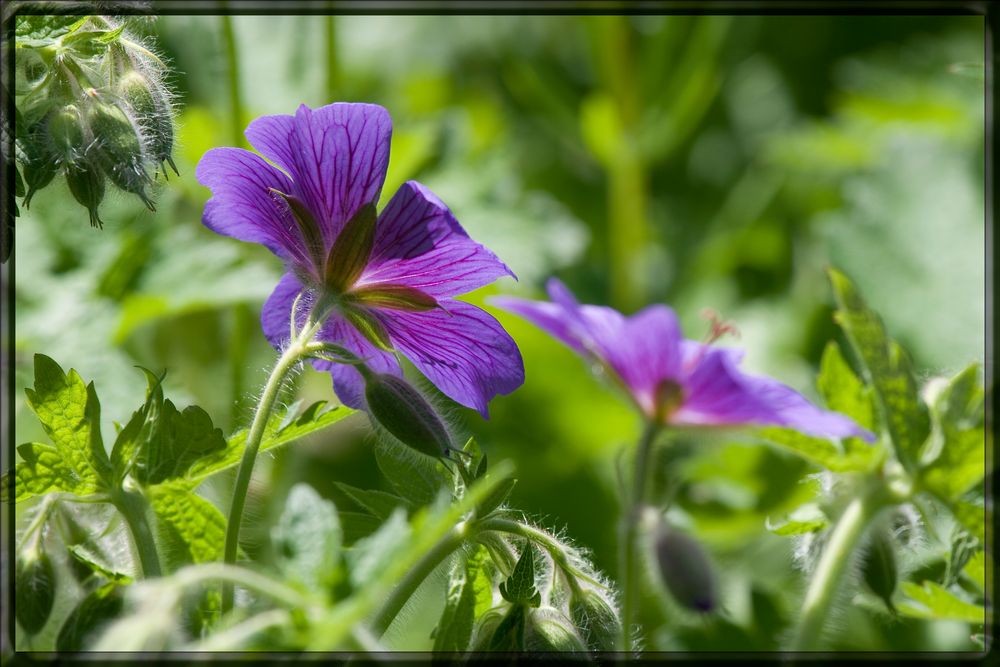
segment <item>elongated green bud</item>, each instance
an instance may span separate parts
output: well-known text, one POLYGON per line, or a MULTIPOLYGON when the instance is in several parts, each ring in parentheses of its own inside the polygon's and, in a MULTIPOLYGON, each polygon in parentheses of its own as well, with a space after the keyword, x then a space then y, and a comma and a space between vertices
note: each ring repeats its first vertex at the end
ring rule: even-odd
POLYGON ((690 610, 705 613, 713 611, 718 605, 718 586, 715 572, 707 553, 698 541, 684 533, 673 529, 662 518, 657 527, 655 537, 655 549, 661 580, 673 598, 682 606, 690 610))
POLYGON ((105 195, 105 178, 102 172, 95 166, 83 162, 67 164, 65 172, 67 183, 72 194, 79 203, 88 209, 91 227, 103 228, 103 223, 98 216, 98 208, 105 195))
POLYGON ((551 607, 542 607, 528 610, 524 634, 524 649, 529 651, 548 652, 587 652, 588 648, 572 623, 564 614, 551 607))
POLYGON ((142 144, 136 126, 126 113, 116 106, 97 101, 90 106, 86 115, 87 121, 95 138, 90 153, 96 163, 116 187, 138 195, 150 210, 156 211, 145 190, 150 179, 143 166, 143 153, 142 144))
POLYGON ((25 208, 30 208, 30 203, 35 193, 51 183, 58 171, 58 167, 49 150, 46 128, 47 123, 43 120, 38 123, 28 131, 25 138, 20 142, 24 159, 22 166, 22 173, 26 190, 23 201, 25 208))
POLYGON ((175 172, 179 174, 171 156, 174 132, 173 123, 165 92, 154 82, 148 79, 136 70, 130 70, 119 79, 117 87, 118 95, 128 104, 134 115, 144 126, 147 152, 151 159, 160 165, 160 171, 167 175, 162 163, 168 162, 175 172))
POLYGON ((898 570, 893 541, 887 531, 876 528, 872 533, 869 547, 862 560, 861 569, 863 580, 873 593, 883 600, 889 610, 895 612, 892 597, 896 589, 898 581, 898 570))
POLYGON ((43 628, 51 613, 55 598, 55 574, 53 566, 48 556, 42 548, 40 539, 35 546, 20 553, 16 562, 15 591, 15 616, 18 622, 28 634, 36 634, 43 628))
POLYGON ((441 419, 423 396, 405 380, 389 374, 371 374, 366 380, 365 394, 371 416, 382 426, 403 443, 424 454, 434 457, 446 457, 451 449, 450 439, 447 431, 441 419))
POLYGON ((67 105, 49 116, 47 123, 48 136, 55 159, 59 162, 64 164, 83 159, 87 141, 82 115, 76 105, 67 105))
POLYGON ((621 632, 621 624, 618 615, 608 601, 594 590, 584 589, 573 594, 569 607, 571 619, 580 632, 590 648, 596 651, 614 651, 621 632))

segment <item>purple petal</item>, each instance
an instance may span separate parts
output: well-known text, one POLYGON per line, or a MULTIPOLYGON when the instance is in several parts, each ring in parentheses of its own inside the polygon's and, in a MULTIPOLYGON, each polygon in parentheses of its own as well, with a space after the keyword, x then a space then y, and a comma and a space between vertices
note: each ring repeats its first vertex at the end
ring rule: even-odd
POLYGON ((489 303, 509 312, 517 315, 529 321, 554 337, 582 356, 588 356, 587 350, 578 336, 578 327, 567 315, 563 306, 555 303, 536 301, 506 296, 498 296, 487 299, 489 303))
MULTIPOLYGON (((395 356, 374 346, 340 315, 334 314, 327 321, 315 338, 342 346, 364 360, 366 365, 375 373, 387 373, 398 376, 402 376, 402 370, 395 356)), ((365 383, 360 373, 351 365, 321 360, 312 360, 313 366, 318 370, 331 372, 335 393, 344 404, 355 409, 366 409, 365 392, 365 383)))
MULTIPOLYGON (((290 339, 290 326, 292 305, 299 294, 305 288, 292 272, 288 272, 280 280, 264 304, 261 315, 261 324, 265 336, 274 348, 280 350, 290 339)), ((297 326, 301 327, 304 323, 312 297, 307 294, 300 299, 297 317, 297 326)))
POLYGON ((267 157, 287 172, 294 183, 292 193, 306 203, 320 224, 329 247, 342 227, 362 205, 377 202, 386 175, 392 126, 388 112, 381 106, 369 104, 335 103, 314 110, 302 104, 294 117, 285 115, 264 116, 251 123, 246 132, 247 139, 267 157))
POLYGON ((286 176, 255 154, 239 148, 215 148, 205 153, 196 169, 197 180, 212 191, 213 196, 206 203, 202 219, 205 226, 217 233, 244 241, 262 244, 281 258, 300 261, 307 256, 298 231, 288 214, 287 207, 276 200, 269 188, 288 191, 292 185, 286 176))
POLYGON ((658 385, 665 380, 679 381, 681 366, 681 331, 676 315, 671 309, 663 305, 653 305, 626 319, 614 338, 600 341, 605 355, 612 367, 630 390, 636 400, 648 414, 655 414, 654 399, 658 385))
POLYGON ((416 288, 436 298, 448 297, 466 293, 487 284, 504 275, 514 275, 512 271, 488 249, 472 240, 444 204, 428 189, 415 181, 408 181, 395 194, 382 212, 377 223, 375 242, 368 268, 359 280, 359 284, 392 283, 416 288))
POLYGON ((735 356, 731 350, 709 348, 685 383, 685 402, 672 419, 675 423, 702 424, 752 424, 786 426, 817 437, 837 437, 860 436, 872 442, 874 436, 843 415, 818 408, 796 391, 773 379, 746 375, 740 372, 732 362, 735 356))
POLYGON ((446 395, 461 404, 478 410, 484 417, 488 417, 488 401, 498 394, 508 394, 524 383, 524 369, 520 353, 515 343, 494 318, 481 309, 466 303, 449 299, 441 302, 441 308, 423 312, 379 311, 378 315, 396 347, 434 384, 446 395))

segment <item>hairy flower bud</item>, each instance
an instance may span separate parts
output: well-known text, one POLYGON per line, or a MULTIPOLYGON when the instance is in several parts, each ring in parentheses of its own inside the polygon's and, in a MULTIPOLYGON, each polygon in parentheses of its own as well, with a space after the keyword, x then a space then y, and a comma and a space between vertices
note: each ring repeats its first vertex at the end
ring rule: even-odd
POLYGON ((78 108, 74 105, 66 105, 49 116, 47 120, 47 135, 55 159, 62 164, 71 163, 83 157, 86 146, 86 133, 82 116, 78 108))
POLYGON ((144 153, 137 126, 127 114, 116 106, 97 101, 87 109, 87 121, 95 138, 90 153, 96 163, 116 187, 138 195, 150 210, 156 211, 145 190, 150 179, 143 166, 144 153))
POLYGON ((895 553, 895 546, 890 535, 887 531, 876 528, 872 533, 869 546, 863 557, 861 564, 861 569, 863 580, 873 593, 883 600, 890 611, 895 611, 892 598, 898 584, 898 570, 895 553))
POLYGON ((523 610, 518 606, 505 606, 503 607, 495 607, 487 611, 477 620, 473 630, 470 646, 471 652, 480 652, 492 650, 520 650, 521 646, 517 640, 516 628, 518 619, 523 619, 523 610), (520 616, 514 618, 514 613, 520 616))
POLYGON ((15 616, 18 622, 27 633, 36 634, 42 629, 49 617, 53 607, 55 596, 55 574, 53 566, 48 556, 42 548, 39 540, 34 547, 20 552, 16 561, 15 592, 15 616))
POLYGON ((98 207, 105 195, 105 178, 102 172, 96 167, 85 162, 67 164, 65 172, 67 183, 72 194, 79 203, 88 209, 91 227, 103 228, 103 223, 98 214, 98 207))
POLYGON ((179 173, 171 157, 174 131, 172 118, 166 93, 159 85, 136 70, 132 70, 123 75, 118 81, 117 92, 120 97, 129 107, 135 116, 143 125, 147 151, 150 158, 160 166, 160 171, 167 175, 162 163, 169 163, 175 173, 179 173))
POLYGON ((620 636, 621 626, 617 613, 608 601, 596 591, 589 589, 583 589, 573 595, 570 601, 569 608, 572 621, 579 630, 591 649, 598 651, 615 651, 617 641, 620 636))
POLYGON ((25 208, 30 208, 30 202, 35 193, 48 185, 54 178, 58 171, 58 166, 51 156, 46 135, 46 123, 42 121, 31 128, 21 143, 21 147, 24 158, 22 170, 26 191, 23 202, 25 208))
POLYGON ((712 612, 718 605, 718 586, 716 576, 708 555, 700 543, 686 534, 674 529, 661 519, 657 527, 655 537, 655 551, 662 582, 675 600, 685 608, 699 612, 712 612))
POLYGON ((389 374, 375 374, 367 378, 365 393, 371 416, 382 426, 403 443, 424 454, 434 457, 446 457, 451 449, 450 438, 441 419, 423 396, 405 380, 389 374))
POLYGON ((548 652, 587 652, 588 648, 572 622, 563 614, 551 606, 528 610, 524 633, 524 649, 529 651, 548 652))

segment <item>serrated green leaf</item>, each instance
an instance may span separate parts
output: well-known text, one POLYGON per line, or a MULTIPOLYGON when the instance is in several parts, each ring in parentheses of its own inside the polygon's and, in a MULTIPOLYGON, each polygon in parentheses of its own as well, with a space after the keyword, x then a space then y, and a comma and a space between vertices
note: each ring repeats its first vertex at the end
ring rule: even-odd
POLYGON ((18 15, 15 26, 15 35, 19 44, 24 40, 30 43, 50 41, 70 32, 84 23, 87 17, 81 20, 78 16, 66 15, 18 15))
POLYGON ((418 506, 426 505, 434 501, 440 489, 450 488, 451 483, 437 461, 412 449, 390 438, 377 438, 374 444, 375 456, 379 468, 399 495, 418 506))
POLYGON ((809 436, 791 429, 775 427, 767 427, 754 430, 757 436, 770 443, 783 447, 812 462, 835 472, 861 472, 871 470, 880 459, 880 452, 878 448, 867 444, 858 438, 848 438, 842 441, 843 451, 831 440, 809 436))
POLYGON ((983 607, 962 600, 946 589, 931 581, 925 581, 922 586, 911 582, 905 582, 901 584, 902 591, 910 600, 898 604, 897 608, 900 614, 909 617, 942 620, 946 619, 963 621, 978 625, 985 624, 985 611, 983 607))
POLYGON ((14 500, 17 502, 54 491, 63 491, 82 496, 96 493, 102 489, 96 474, 85 468, 83 477, 64 460, 61 452, 51 445, 36 443, 26 443, 18 447, 17 451, 23 460, 16 464, 12 475, 6 473, 0 480, 0 498, 7 501, 10 483, 14 483, 14 500))
POLYGON ((876 393, 883 419, 890 434, 895 452, 901 463, 909 470, 914 470, 922 447, 930 431, 929 412, 921 400, 909 358, 900 346, 889 338, 880 317, 866 305, 849 279, 838 271, 832 269, 828 272, 839 309, 836 318, 862 363, 865 372, 876 393))
POLYGON ((100 406, 93 384, 87 385, 75 370, 65 373, 55 361, 45 355, 35 354, 35 387, 25 390, 29 404, 67 467, 71 468, 79 478, 92 480, 99 486, 108 485, 111 467, 100 433, 100 406))
POLYGON ((433 652, 465 652, 471 638, 474 620, 475 598, 464 560, 455 564, 451 571, 445 597, 445 605, 435 630, 433 652))
POLYGON ((147 487, 149 500, 157 519, 157 524, 163 544, 160 551, 171 559, 169 570, 184 564, 216 561, 221 559, 225 541, 226 523, 225 517, 215 505, 194 493, 185 481, 172 481, 147 487))
POLYGON ((342 536, 336 509, 332 502, 323 498, 308 484, 298 482, 290 491, 282 514, 272 533, 272 539, 277 558, 286 579, 302 586, 305 590, 317 593, 327 590, 333 584, 340 555, 342 536))
POLYGON ((226 450, 227 443, 220 429, 215 428, 210 417, 202 408, 192 405, 179 412, 168 398, 163 403, 161 412, 151 432, 149 441, 142 447, 133 473, 138 481, 144 484, 157 484, 170 479, 186 477, 188 469, 206 457, 226 450))
POLYGON ((121 480, 131 469, 141 452, 152 436, 152 433, 158 422, 163 403, 162 377, 145 368, 140 367, 147 380, 146 398, 142 406, 136 410, 123 428, 118 431, 111 453, 111 463, 117 477, 121 480))
MULTIPOLYGON (((342 406, 322 411, 325 401, 320 401, 313 404, 289 425, 283 428, 278 428, 285 419, 286 415, 281 413, 274 414, 269 420, 259 450, 263 452, 294 441, 309 434, 323 429, 357 412, 358 411, 342 406)), ((195 461, 186 473, 186 477, 190 482, 197 483, 210 476, 236 466, 240 463, 245 447, 248 430, 244 429, 229 438, 224 449, 213 452, 195 461)))
POLYGON ((871 431, 877 431, 873 391, 861 382, 844 359, 837 344, 831 341, 827 345, 822 356, 819 375, 817 379, 817 387, 828 408, 850 417, 861 426, 871 431))
POLYGON ((830 524, 828 518, 816 504, 812 503, 798 507, 785 517, 776 521, 772 521, 769 516, 766 520, 765 525, 767 530, 775 534, 784 536, 805 534, 821 530, 830 524))
POLYGON ((505 599, 514 604, 524 604, 529 606, 536 607, 540 604, 540 595, 535 587, 534 547, 530 543, 526 543, 510 577, 500 584, 500 592, 505 599))
POLYGON ((356 542, 351 550, 346 552, 346 557, 349 564, 350 580, 355 589, 361 588, 367 582, 378 575, 392 560, 398 551, 408 543, 411 533, 411 526, 407 523, 405 511, 399 507, 379 528, 375 533, 356 542))
POLYGON ((379 520, 386 520, 396 508, 401 506, 405 509, 411 509, 406 500, 393 494, 375 490, 360 489, 340 482, 335 482, 335 486, 357 505, 379 520))

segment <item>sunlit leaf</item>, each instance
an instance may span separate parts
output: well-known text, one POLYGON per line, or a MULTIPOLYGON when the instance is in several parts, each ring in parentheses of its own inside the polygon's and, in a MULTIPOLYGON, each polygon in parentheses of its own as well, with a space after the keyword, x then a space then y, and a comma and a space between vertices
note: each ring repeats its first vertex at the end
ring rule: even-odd
POLYGON ((297 583, 310 592, 321 593, 332 584, 339 560, 342 535, 336 510, 332 502, 323 498, 308 484, 300 483, 292 487, 277 526, 273 529, 272 538, 277 558, 287 579, 297 583))
POLYGON ((175 567, 188 563, 210 562, 221 559, 225 541, 226 521, 220 510, 207 500, 195 494, 185 481, 172 481, 148 487, 149 499, 156 516, 161 538, 166 543, 161 551, 175 567))
POLYGON ((911 582, 904 582, 901 586, 903 593, 910 599, 897 605, 900 614, 911 617, 942 620, 946 619, 963 621, 974 624, 981 625, 985 622, 985 611, 983 607, 962 600, 936 583, 929 581, 925 581, 922 586, 911 582))

